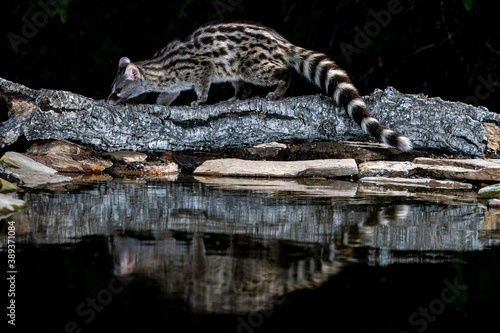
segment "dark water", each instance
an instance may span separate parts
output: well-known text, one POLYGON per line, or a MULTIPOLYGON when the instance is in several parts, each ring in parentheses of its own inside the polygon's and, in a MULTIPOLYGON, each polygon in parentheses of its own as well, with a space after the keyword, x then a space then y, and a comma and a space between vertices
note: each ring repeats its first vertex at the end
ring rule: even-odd
MULTIPOLYGON (((70 192, 59 190, 25 192, 20 196, 29 204, 26 209, 1 222, 2 235, 7 235, 9 220, 16 224, 16 329, 37 332, 287 332, 447 332, 453 330, 481 330, 497 323, 500 295, 500 217, 477 202, 475 192, 370 187, 347 181, 307 180, 302 181, 196 178, 180 178, 174 181, 119 180, 93 181, 70 192)), ((6 254, 6 237, 1 237, 2 252, 6 254)))

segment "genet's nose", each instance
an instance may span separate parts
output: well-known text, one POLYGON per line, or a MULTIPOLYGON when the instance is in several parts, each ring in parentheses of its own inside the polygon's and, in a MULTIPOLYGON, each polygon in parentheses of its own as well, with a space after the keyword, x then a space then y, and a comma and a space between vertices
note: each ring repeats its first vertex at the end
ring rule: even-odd
POLYGON ((108 97, 106 101, 106 103, 111 104, 109 105, 114 105, 116 104, 116 100, 115 102, 113 98, 114 93, 111 93, 108 97))

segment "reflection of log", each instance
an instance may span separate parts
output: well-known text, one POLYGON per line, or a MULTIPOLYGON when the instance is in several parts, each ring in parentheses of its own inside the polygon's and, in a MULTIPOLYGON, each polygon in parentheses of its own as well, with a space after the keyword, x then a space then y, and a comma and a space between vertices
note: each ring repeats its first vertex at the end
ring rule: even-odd
MULTIPOLYGON (((318 96, 289 97, 273 103, 261 98, 254 98, 243 101, 221 103, 196 108, 186 107, 166 107, 154 105, 132 105, 114 106, 69 92, 48 90, 33 90, 0 78, 0 99, 5 100, 10 118, 0 126, 0 146, 14 144, 21 135, 29 140, 48 139, 53 138, 77 140, 104 150, 131 150, 142 151, 219 149, 225 147, 244 147, 263 142, 293 139, 309 141, 320 140, 345 141, 369 139, 353 121, 348 118, 342 109, 333 107, 331 98, 318 96)), ((462 103, 446 102, 438 98, 429 98, 419 95, 404 95, 390 87, 383 91, 377 90, 365 99, 374 114, 383 123, 410 138, 416 147, 429 148, 444 148, 452 152, 481 156, 487 147, 488 140, 486 127, 493 123, 494 133, 500 122, 500 115, 462 103)))

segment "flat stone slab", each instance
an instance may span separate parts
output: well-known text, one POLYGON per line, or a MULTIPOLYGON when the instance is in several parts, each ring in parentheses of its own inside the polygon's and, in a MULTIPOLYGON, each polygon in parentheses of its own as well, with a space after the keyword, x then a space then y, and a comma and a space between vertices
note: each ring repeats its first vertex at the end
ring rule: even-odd
POLYGON ((332 159, 318 160, 296 161, 254 161, 238 159, 218 159, 206 161, 192 172, 197 175, 244 177, 273 177, 280 178, 303 177, 324 177, 331 178, 358 175, 358 168, 356 162, 352 159, 332 159))
POLYGON ((386 177, 406 177, 417 176, 436 179, 449 179, 460 180, 483 181, 500 181, 500 159, 438 159, 419 157, 410 162, 382 161, 371 161, 359 164, 359 178, 379 176, 386 177))
POLYGON ((169 177, 175 175, 179 173, 179 168, 177 164, 173 162, 167 162, 169 163, 155 164, 151 164, 145 165, 135 168, 130 168, 126 165, 116 167, 111 171, 112 175, 119 177, 135 176, 148 177, 169 177))
POLYGON ((42 187, 46 185, 59 183, 66 182, 70 182, 73 180, 71 177, 63 176, 55 174, 50 174, 32 170, 24 169, 6 168, 5 170, 7 174, 9 174, 18 180, 19 180, 19 186, 25 187, 32 188, 42 187))
POLYGON ((416 158, 412 161, 417 165, 418 170, 418 174, 428 177, 440 179, 456 179, 465 180, 488 181, 500 181, 500 159, 494 159, 487 160, 483 159, 442 159, 420 158, 416 158))
POLYGON ((9 151, 4 154, 0 159, 0 163, 5 167, 6 174, 8 170, 14 168, 20 169, 28 169, 30 170, 48 174, 56 174, 58 171, 34 160, 20 153, 9 151))
POLYGON ((48 167, 38 162, 37 162, 22 154, 14 152, 7 152, 0 158, 0 162, 5 166, 4 172, 18 180, 20 186, 31 188, 41 187, 45 185, 64 182, 71 182, 73 179, 69 177, 58 175, 56 170, 48 167))
POLYGON ((397 178, 379 177, 366 177, 359 180, 362 183, 368 183, 384 185, 389 185, 405 187, 413 187, 433 189, 449 189, 456 190, 458 189, 469 190, 473 188, 473 185, 471 184, 448 180, 424 179, 417 179, 403 178, 395 177, 397 178))
POLYGON ((417 167, 414 163, 408 162, 381 161, 371 161, 359 164, 359 172, 358 177, 362 178, 367 177, 383 176, 384 177, 408 177, 414 175, 417 167))

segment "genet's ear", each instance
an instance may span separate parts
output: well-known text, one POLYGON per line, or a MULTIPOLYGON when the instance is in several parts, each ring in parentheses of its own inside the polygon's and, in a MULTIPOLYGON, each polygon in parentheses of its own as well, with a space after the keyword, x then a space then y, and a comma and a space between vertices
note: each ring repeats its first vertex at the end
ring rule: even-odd
POLYGON ((126 80, 138 80, 141 78, 141 74, 137 66, 132 63, 129 63, 126 68, 124 75, 126 80))
POLYGON ((121 68, 130 63, 131 62, 129 58, 125 57, 121 57, 123 58, 120 58, 119 62, 119 66, 117 67, 121 68))

